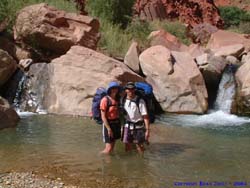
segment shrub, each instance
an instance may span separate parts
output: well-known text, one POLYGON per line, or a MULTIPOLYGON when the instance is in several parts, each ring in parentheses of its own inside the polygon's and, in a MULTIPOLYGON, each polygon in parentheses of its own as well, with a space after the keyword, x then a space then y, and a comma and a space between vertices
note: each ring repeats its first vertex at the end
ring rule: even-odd
POLYGON ((242 33, 246 34, 250 34, 250 22, 241 22, 239 26, 239 31, 242 33))
POLYGON ((219 7, 220 15, 222 18, 225 24, 225 27, 228 28, 231 26, 238 26, 242 20, 243 19, 245 18, 246 20, 246 11, 240 9, 240 8, 232 6, 226 6, 224 7, 219 7))
POLYGON ((101 38, 98 44, 99 48, 111 56, 116 57, 124 57, 124 56, 128 49, 130 44, 131 38, 132 38, 130 34, 125 32, 125 31, 120 28, 119 25, 116 25, 111 23, 107 20, 102 19, 101 21, 100 19, 101 25, 101 38))
POLYGON ((173 22, 165 21, 154 21, 152 22, 151 23, 151 28, 154 30, 164 29, 166 31, 177 37, 181 42, 187 45, 188 45, 192 42, 191 41, 187 36, 186 31, 186 26, 181 23, 177 21, 173 22))
POLYGON ((130 21, 130 19, 132 15, 132 9, 135 0, 87 0, 86 8, 91 15, 96 16, 103 19, 108 21, 114 24, 121 25, 122 27, 123 28, 127 28, 126 27, 130 21))
POLYGON ((0 22, 1 22, 6 19, 6 18, 8 14, 8 10, 7 12, 8 6, 8 0, 1 0, 0 3, 0 22))

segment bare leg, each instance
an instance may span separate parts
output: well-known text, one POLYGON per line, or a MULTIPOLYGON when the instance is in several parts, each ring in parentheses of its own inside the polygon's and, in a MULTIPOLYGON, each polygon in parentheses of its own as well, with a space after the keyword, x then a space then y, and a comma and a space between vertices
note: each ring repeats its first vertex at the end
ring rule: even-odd
POLYGON ((112 144, 114 143, 106 143, 105 145, 105 149, 100 153, 106 154, 110 154, 112 152, 113 148, 112 144))
POLYGON ((144 150, 144 145, 142 144, 136 144, 136 147, 139 154, 143 154, 145 149, 144 150))
POLYGON ((132 150, 132 146, 131 143, 125 143, 125 151, 127 152, 132 150))

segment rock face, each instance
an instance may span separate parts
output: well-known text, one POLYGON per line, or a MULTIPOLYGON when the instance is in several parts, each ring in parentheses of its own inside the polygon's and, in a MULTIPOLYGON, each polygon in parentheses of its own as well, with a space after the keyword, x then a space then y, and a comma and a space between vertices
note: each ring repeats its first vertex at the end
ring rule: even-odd
POLYGON ((194 26, 201 23, 209 23, 215 26, 220 28, 223 26, 223 22, 219 15, 218 10, 214 4, 213 1, 209 0, 199 1, 201 0, 137 0, 135 4, 135 14, 141 19, 151 20, 158 19, 162 20, 163 19, 178 19, 189 25, 194 26))
POLYGON ((16 64, 13 58, 6 52, 0 49, 0 86, 2 86, 11 76, 15 71, 16 69, 16 64))
POLYGON ((77 15, 73 13, 67 13, 63 11, 56 10, 55 8, 51 7, 46 4, 42 3, 42 4, 33 5, 26 7, 20 11, 17 17, 16 22, 14 29, 14 36, 16 40, 24 42, 32 46, 35 46, 59 54, 65 54, 69 50, 71 46, 75 45, 79 45, 87 47, 92 49, 96 49, 97 43, 100 37, 99 30, 99 21, 90 17, 81 15, 77 15))
POLYGON ((125 84, 128 81, 141 81, 145 80, 134 73, 123 63, 84 47, 78 46, 73 46, 66 54, 54 60, 49 64, 47 65, 48 73, 48 84, 45 92, 43 104, 46 110, 50 113, 61 114, 76 115, 89 116, 91 111, 92 98, 94 95, 97 88, 101 86, 103 87, 107 87, 108 83, 115 80, 125 84))
POLYGON ((17 124, 20 118, 19 117, 15 110, 11 108, 8 102, 4 98, 0 97, 0 123, 1 121, 0 125, 0 129, 11 127, 15 127, 17 124))
POLYGON ((153 85, 154 91, 154 95, 164 111, 168 112, 185 113, 202 113, 206 112, 208 106, 207 103, 207 92, 204 81, 200 72, 192 58, 188 53, 184 52, 177 52, 173 51, 171 52, 166 48, 162 46, 153 46, 142 53, 139 58, 141 66, 143 72, 146 76, 146 81, 153 85))
POLYGON ((237 70, 236 74, 237 90, 237 109, 239 114, 245 114, 250 115, 250 110, 249 112, 250 106, 250 73, 249 75, 250 67, 250 62, 246 62, 237 70))

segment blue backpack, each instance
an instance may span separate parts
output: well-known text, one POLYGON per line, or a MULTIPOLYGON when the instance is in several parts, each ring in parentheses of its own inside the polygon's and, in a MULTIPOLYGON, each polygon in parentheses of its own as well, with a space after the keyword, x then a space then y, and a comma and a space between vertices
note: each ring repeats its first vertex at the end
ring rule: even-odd
POLYGON ((101 113, 100 107, 100 103, 103 97, 107 97, 108 101, 108 106, 107 110, 108 112, 108 108, 111 106, 111 102, 110 100, 107 96, 107 90, 105 88, 101 87, 97 88, 97 89, 92 101, 92 117, 98 124, 102 124, 101 113))
MULTIPOLYGON (((139 99, 141 98, 145 101, 149 116, 150 122, 151 123, 153 123, 155 120, 155 107, 153 99, 154 101, 153 89, 151 85, 147 83, 143 82, 135 82, 136 90, 136 95, 140 97, 138 97, 139 99)), ((139 101, 138 99, 138 105, 136 106, 139 106, 139 101)))

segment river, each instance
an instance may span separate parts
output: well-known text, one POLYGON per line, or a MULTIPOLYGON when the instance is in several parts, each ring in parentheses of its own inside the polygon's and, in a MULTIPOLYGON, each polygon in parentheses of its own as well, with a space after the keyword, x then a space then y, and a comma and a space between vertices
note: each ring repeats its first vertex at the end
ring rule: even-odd
POLYGON ((116 146, 115 151, 111 156, 105 156, 98 154, 104 147, 101 135, 101 127, 89 119, 75 117, 48 115, 22 115, 22 119, 16 128, 5 129, 0 131, 0 173, 12 171, 32 171, 42 175, 46 174, 50 178, 60 177, 64 181, 81 187, 117 187, 130 188, 141 187, 145 188, 186 187, 199 187, 208 183, 210 187, 220 183, 223 187, 233 187, 234 182, 246 182, 250 187, 250 120, 247 118, 242 118, 219 111, 211 114, 201 116, 195 115, 162 115, 155 124, 152 125, 150 145, 146 147, 145 153, 143 157, 138 155, 134 150, 132 153, 126 153, 122 144, 119 141, 116 146))

